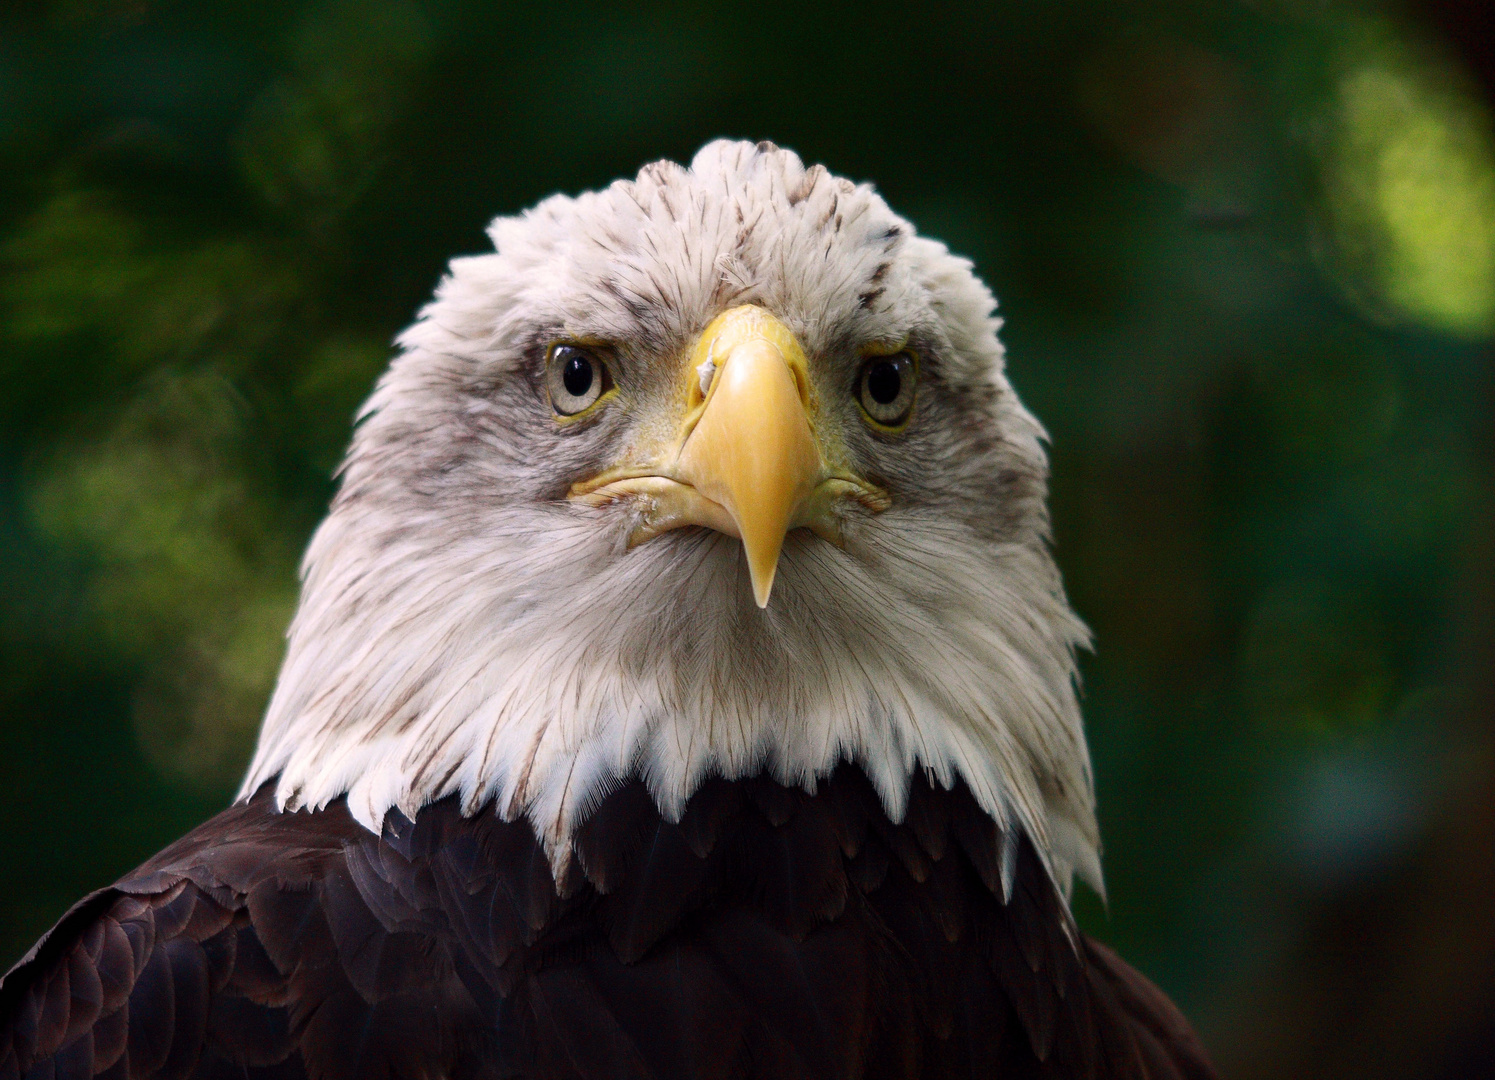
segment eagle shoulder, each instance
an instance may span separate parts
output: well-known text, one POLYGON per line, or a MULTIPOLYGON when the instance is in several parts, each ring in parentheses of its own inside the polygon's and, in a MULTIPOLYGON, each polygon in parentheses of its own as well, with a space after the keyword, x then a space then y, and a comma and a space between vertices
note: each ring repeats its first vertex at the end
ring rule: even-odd
POLYGON ((119 882, 80 901, 0 982, 0 1080, 107 1077, 111 1080, 204 1078, 214 1080, 346 1080, 434 1074, 408 1066, 442 1060, 435 1049, 461 1015, 449 1009, 434 1017, 430 997, 442 989, 442 966, 380 927, 351 882, 348 852, 367 833, 336 807, 317 814, 275 814, 268 791, 211 819, 119 882), (384 967, 382 981, 359 980, 371 965, 384 967), (404 978, 390 979, 387 969, 399 965, 404 978))
POLYGON ((412 821, 392 812, 381 836, 362 829, 339 802, 317 812, 277 813, 267 791, 213 819, 114 886, 82 901, 0 982, 0 1080, 109 1076, 263 1080, 520 1076, 597 1078, 1118 1076, 1204 1078, 1214 1074, 1188 1026, 1158 990, 1102 946, 1080 935, 1030 843, 1006 839, 961 785, 948 792, 917 777, 903 822, 890 822, 865 775, 845 765, 810 793, 763 778, 707 781, 676 822, 663 818, 641 782, 610 793, 579 829, 561 881, 527 821, 505 822, 490 810, 465 818, 454 799, 429 805, 412 821))

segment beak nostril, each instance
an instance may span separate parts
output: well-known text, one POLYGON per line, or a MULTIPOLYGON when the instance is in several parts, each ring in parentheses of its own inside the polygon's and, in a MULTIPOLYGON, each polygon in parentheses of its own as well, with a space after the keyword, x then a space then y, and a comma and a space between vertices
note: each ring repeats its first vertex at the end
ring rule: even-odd
POLYGON ((703 399, 708 393, 717 368, 713 358, 709 358, 696 367, 700 393, 703 399))
POLYGON ((811 396, 807 373, 803 367, 791 365, 791 373, 794 379, 796 390, 802 404, 807 411, 807 415, 811 415, 814 411, 811 400, 811 396))

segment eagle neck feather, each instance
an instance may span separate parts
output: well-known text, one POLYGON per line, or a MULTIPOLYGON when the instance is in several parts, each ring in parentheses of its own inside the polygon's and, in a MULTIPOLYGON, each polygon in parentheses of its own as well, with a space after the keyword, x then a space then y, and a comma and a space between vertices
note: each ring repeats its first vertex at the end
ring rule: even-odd
POLYGON ((844 553, 809 535, 791 534, 771 607, 748 609, 750 587, 736 540, 708 533, 660 538, 616 561, 610 532, 576 528, 568 507, 522 509, 500 547, 409 550, 365 514, 334 512, 308 550, 303 600, 244 795, 273 778, 281 807, 317 809, 343 794, 355 819, 377 833, 391 808, 413 818, 422 805, 456 794, 465 810, 529 818, 562 876, 575 828, 610 791, 633 777, 644 781, 664 816, 674 821, 705 778, 763 775, 810 791, 844 759, 864 768, 894 822, 903 819, 910 779, 920 770, 944 788, 962 779, 1001 828, 1029 836, 1062 886, 1075 871, 1100 888, 1090 781, 1074 686, 1073 652, 1085 632, 1063 601, 1048 552, 1021 544, 991 545, 981 573, 961 573, 947 533, 905 524, 896 560, 943 565, 947 571, 933 595, 891 591, 906 575, 887 565, 896 555, 852 536, 844 553), (570 592, 570 573, 592 565, 597 571, 581 602, 570 592), (1023 620, 992 616, 1013 611, 1037 615, 1023 620), (827 618, 826 591, 841 599, 827 618))

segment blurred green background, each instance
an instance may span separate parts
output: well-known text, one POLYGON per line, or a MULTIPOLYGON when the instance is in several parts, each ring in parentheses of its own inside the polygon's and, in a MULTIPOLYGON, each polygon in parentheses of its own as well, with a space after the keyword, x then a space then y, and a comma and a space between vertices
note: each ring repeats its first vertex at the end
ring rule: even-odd
POLYGON ((1084 669, 1111 898, 1079 897, 1081 919, 1177 996, 1231 1077, 1495 1075, 1495 733, 1491 721, 1495 297, 1495 43, 1484 3, 1358 4, 1303 0, 863 4, 497 4, 475 0, 20 0, 0 15, 0 965, 10 962, 81 893, 107 883, 231 798, 279 661, 300 550, 325 507, 353 412, 451 255, 485 249, 484 223, 555 191, 591 188, 722 135, 772 139, 842 174, 871 181, 922 230, 972 257, 1003 303, 1013 382, 1053 435, 1055 536, 1073 601, 1098 638, 1084 669))

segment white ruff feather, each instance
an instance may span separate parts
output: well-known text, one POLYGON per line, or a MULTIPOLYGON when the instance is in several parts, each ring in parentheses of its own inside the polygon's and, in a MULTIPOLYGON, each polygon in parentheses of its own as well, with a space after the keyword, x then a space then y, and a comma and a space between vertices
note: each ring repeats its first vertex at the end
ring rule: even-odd
MULTIPOLYGON (((569 858, 571 830, 612 787, 642 776, 666 816, 675 817, 704 778, 767 772, 808 789, 846 758, 866 769, 892 818, 901 820, 911 773, 922 766, 945 786, 961 777, 1003 828, 1026 830, 1066 889, 1073 872, 1102 887, 1091 778, 1075 690, 1074 649, 1085 641, 1047 548, 1042 432, 1006 385, 989 292, 942 245, 918 238, 872 191, 803 167, 791 153, 724 141, 703 148, 689 171, 663 163, 597 194, 548 200, 526 216, 494 223, 498 253, 458 261, 365 409, 332 511, 311 542, 290 648, 242 794, 274 778, 283 807, 319 807, 344 794, 356 819, 376 830, 392 806, 411 816, 424 804, 455 792, 472 813, 492 802, 505 817, 528 816, 559 867, 569 858), (811 358, 853 356, 856 341, 919 340, 929 362, 915 429, 898 445, 875 444, 849 412, 841 436, 893 491, 892 509, 847 517, 844 550, 801 530, 787 538, 769 608, 755 607, 739 541, 704 529, 677 530, 627 550, 633 510, 571 506, 561 497, 571 481, 601 470, 662 415, 688 342, 722 308, 761 302, 791 325, 811 358), (535 383, 535 350, 561 334, 626 343, 627 406, 583 434, 558 433, 535 383)), ((845 393, 851 378, 828 358, 814 374, 823 401, 845 393)))

